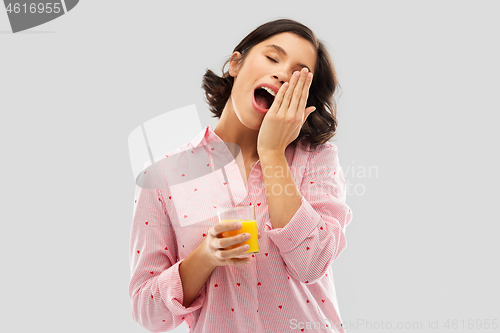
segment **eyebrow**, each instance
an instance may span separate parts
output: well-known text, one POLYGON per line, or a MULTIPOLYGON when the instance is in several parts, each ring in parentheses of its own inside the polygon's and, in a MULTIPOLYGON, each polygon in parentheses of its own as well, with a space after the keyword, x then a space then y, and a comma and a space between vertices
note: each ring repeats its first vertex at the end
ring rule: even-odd
MULTIPOLYGON (((279 53, 284 54, 282 55, 287 56, 287 54, 285 50, 281 47, 277 45, 273 44, 269 44, 271 45, 267 45, 264 47, 273 48, 279 53)), ((297 64, 302 67, 306 67, 307 68, 310 73, 311 71, 311 69, 307 66, 303 64, 299 63, 297 64)))

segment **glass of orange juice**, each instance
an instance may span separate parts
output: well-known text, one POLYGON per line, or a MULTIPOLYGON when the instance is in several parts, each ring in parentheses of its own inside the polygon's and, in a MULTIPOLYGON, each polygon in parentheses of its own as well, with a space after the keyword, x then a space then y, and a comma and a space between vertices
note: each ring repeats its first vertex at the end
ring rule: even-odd
POLYGON ((230 237, 245 233, 249 233, 252 237, 245 242, 227 247, 226 249, 233 249, 240 246, 243 244, 249 244, 249 249, 245 252, 243 257, 247 257, 249 255, 259 253, 259 249, 257 225, 255 215, 255 205, 248 205, 250 206, 237 207, 221 211, 217 211, 219 223, 236 222, 242 222, 242 228, 238 230, 222 232, 222 238, 230 237))

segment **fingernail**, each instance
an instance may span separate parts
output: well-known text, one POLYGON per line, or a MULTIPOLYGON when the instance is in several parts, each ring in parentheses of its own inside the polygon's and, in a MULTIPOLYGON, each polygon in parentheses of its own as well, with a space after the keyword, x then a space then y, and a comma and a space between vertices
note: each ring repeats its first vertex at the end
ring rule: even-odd
POLYGON ((242 223, 240 222, 238 222, 234 224, 234 227, 237 228, 242 228, 242 223))
POLYGON ((297 77, 295 78, 299 77, 300 73, 301 72, 296 71, 294 74, 294 77, 297 77))

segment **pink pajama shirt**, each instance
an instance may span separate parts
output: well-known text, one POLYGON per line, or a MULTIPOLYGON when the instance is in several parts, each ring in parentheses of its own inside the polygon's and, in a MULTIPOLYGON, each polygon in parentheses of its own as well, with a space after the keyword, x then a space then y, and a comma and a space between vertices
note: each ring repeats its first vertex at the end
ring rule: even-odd
POLYGON ((133 319, 150 332, 163 332, 171 330, 184 322, 191 333, 214 332, 220 333, 257 332, 346 332, 342 327, 333 278, 328 268, 346 247, 345 230, 352 218, 352 212, 346 202, 346 184, 339 164, 337 147, 331 143, 322 144, 315 152, 305 152, 294 144, 286 147, 285 156, 297 186, 302 195, 301 206, 285 227, 273 229, 269 216, 268 205, 260 161, 253 166, 246 187, 235 161, 223 165, 219 162, 224 153, 223 142, 209 125, 189 143, 166 155, 156 165, 161 167, 150 180, 151 186, 136 186, 130 244, 131 277, 129 287, 133 319), (254 204, 258 229, 262 236, 259 240, 260 253, 254 255, 252 264, 237 266, 217 266, 190 306, 183 307, 183 291, 178 266, 205 238, 209 228, 218 222, 216 210, 254 204), (169 163, 169 158, 176 158, 175 163, 169 163))

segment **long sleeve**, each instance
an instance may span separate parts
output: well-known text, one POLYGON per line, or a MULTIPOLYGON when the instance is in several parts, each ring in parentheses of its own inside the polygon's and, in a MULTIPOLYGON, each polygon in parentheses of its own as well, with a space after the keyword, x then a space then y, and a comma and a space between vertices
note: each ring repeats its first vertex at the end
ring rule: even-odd
POLYGON ((174 231, 160 190, 142 188, 136 185, 135 204, 130 243, 130 254, 131 276, 129 287, 129 294, 132 304, 132 319, 151 332, 163 332, 172 330, 184 321, 191 326, 192 320, 190 313, 202 307, 205 298, 206 286, 201 289, 199 294, 188 308, 183 306, 183 290, 179 272, 179 265, 183 260, 178 260, 177 244, 174 231))
POLYGON ((266 232, 274 244, 278 247, 281 256, 286 265, 287 271, 296 279, 304 283, 313 283, 325 275, 330 264, 336 259, 346 246, 345 230, 352 218, 352 212, 349 206, 345 204, 346 192, 346 183, 342 175, 338 159, 337 147, 332 144, 326 144, 318 148, 309 158, 300 187, 300 191, 302 195, 300 207, 287 225, 282 228, 273 229, 269 220, 266 224, 266 232))

